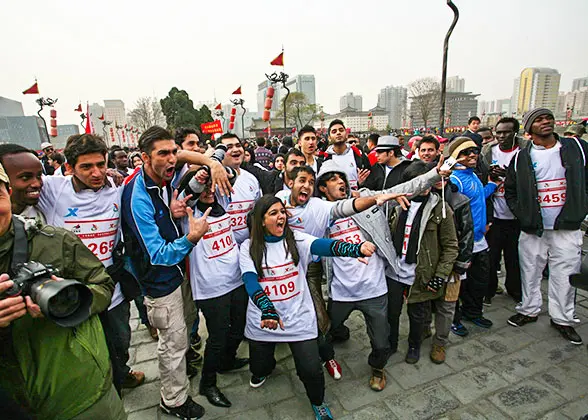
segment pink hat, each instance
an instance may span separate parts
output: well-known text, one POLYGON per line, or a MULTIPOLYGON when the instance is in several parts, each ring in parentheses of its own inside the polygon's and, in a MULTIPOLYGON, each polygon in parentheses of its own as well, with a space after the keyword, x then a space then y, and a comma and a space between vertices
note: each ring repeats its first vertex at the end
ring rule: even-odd
POLYGON ((422 137, 420 136, 414 136, 409 139, 408 144, 409 148, 412 148, 415 142, 416 142, 422 139, 422 137))

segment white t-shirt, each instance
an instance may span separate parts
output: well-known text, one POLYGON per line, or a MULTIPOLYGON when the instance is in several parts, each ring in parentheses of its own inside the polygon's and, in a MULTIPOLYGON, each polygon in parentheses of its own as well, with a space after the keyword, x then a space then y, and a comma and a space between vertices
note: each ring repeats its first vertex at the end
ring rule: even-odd
MULTIPOLYGON (((235 241, 231 225, 231 219, 228 213, 220 217, 208 216, 209 230, 194 247, 189 255, 190 281, 194 300, 203 300, 222 296, 243 285, 239 265, 239 250, 235 241)), ((185 231, 189 231, 188 218, 183 218, 182 223, 185 231)), ((202 213, 196 208, 194 217, 201 217, 202 213)))
MULTIPOLYGON (((331 211, 335 203, 322 200, 316 197, 311 197, 304 206, 297 206, 288 210, 292 216, 288 220, 288 224, 294 231, 303 232, 316 237, 323 238, 331 222, 331 211)), ((288 206, 290 205, 290 199, 291 191, 287 190, 278 191, 275 196, 288 206)))
POLYGON ((249 237, 249 231, 247 227, 246 218, 249 211, 253 209, 255 203, 261 196, 261 188, 257 179, 250 173, 245 170, 241 169, 233 187, 234 192, 231 196, 231 200, 226 209, 231 218, 231 224, 237 244, 240 244, 249 237))
MULTIPOLYGON (((384 260, 378 255, 374 253, 368 260, 367 265, 354 258, 333 258, 333 277, 330 286, 330 294, 333 300, 345 302, 363 300, 369 299, 381 296, 387 293, 387 285, 384 270, 384 260)), ((329 239, 340 240, 355 244, 359 244, 367 240, 353 219, 350 217, 337 220, 329 230, 329 239)))
POLYGON ((567 184, 565 176, 565 169, 562 165, 560 153, 561 145, 558 141, 555 146, 549 149, 533 144, 530 151, 531 158, 535 174, 544 229, 553 229, 555 221, 559 214, 566 200, 566 190, 567 184))
POLYGON ((173 189, 177 189, 179 186, 181 181, 185 174, 189 171, 190 167, 190 165, 188 164, 184 164, 180 169, 176 171, 171 182, 171 185, 173 189))
MULTIPOLYGON (((408 285, 413 285, 415 278, 416 263, 411 263, 413 264, 406 263, 407 248, 412 228, 412 224, 415 216, 422 203, 413 201, 408 209, 408 213, 405 228, 402 250, 402 255, 397 260, 397 271, 398 278, 395 280, 408 285)), ((421 223, 426 222, 421 219, 421 223)))
MULTIPOLYGON (((508 220, 516 219, 508 206, 505 199, 504 192, 504 183, 497 188, 492 198, 494 210, 494 217, 499 219, 508 220)), ((512 159, 519 151, 519 147, 515 145, 515 147, 508 151, 502 151, 498 145, 494 145, 491 150, 492 154, 492 165, 498 165, 504 168, 508 167, 512 159)))
MULTIPOLYGON (((112 252, 119 238, 120 214, 122 188, 115 187, 113 182, 109 177, 107 181, 111 186, 107 188, 103 188, 96 192, 87 188, 77 193, 74 189, 71 176, 61 177, 43 176, 43 186, 38 206, 46 218, 47 224, 67 229, 76 234, 82 241, 107 268, 113 264, 112 252)), ((115 307, 124 300, 118 283, 114 292, 109 310, 115 307)))
MULTIPOLYGON (((317 323, 314 305, 307 285, 306 276, 307 267, 311 259, 310 250, 311 244, 316 238, 294 230, 294 235, 300 259, 298 265, 295 265, 290 255, 286 255, 284 240, 273 243, 266 242, 267 252, 267 259, 263 260, 263 274, 259 276, 259 282, 265 293, 272 302, 284 325, 284 331, 278 327, 277 330, 261 329, 260 325, 261 317, 261 311, 250 301, 248 305, 245 332, 245 337, 253 340, 267 342, 289 342, 309 340, 317 337, 317 323)), ((241 246, 239 259, 242 273, 251 272, 256 273, 255 266, 249 254, 250 239, 246 239, 241 246)))
POLYGON ((345 171, 351 189, 356 190, 358 189, 358 184, 359 180, 358 175, 358 170, 354 155, 354 151, 350 148, 345 154, 339 155, 333 153, 332 156, 333 161, 337 163, 338 167, 345 171))

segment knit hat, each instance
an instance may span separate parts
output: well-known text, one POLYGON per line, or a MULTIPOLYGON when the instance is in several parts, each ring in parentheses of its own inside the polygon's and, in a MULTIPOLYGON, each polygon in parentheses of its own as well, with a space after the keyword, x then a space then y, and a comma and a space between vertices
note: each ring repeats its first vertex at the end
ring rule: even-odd
POLYGON ((0 182, 9 183, 9 178, 2 165, 0 163, 0 182))
POLYGON ((443 153, 446 158, 450 156, 456 159, 458 158, 460 152, 467 149, 474 148, 478 148, 478 146, 470 137, 458 137, 450 142, 444 149, 444 153, 443 153))
POLYGON ((528 111, 523 117, 523 125, 525 132, 530 133, 532 125, 537 118, 542 115, 548 115, 554 118, 554 114, 549 109, 545 108, 536 108, 528 111))

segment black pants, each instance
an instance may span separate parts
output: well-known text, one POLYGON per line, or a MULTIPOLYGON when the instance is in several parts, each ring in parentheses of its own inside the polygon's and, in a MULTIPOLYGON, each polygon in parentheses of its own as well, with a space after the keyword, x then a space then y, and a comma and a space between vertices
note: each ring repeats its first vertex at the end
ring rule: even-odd
POLYGON ((454 318, 454 323, 461 322, 462 315, 471 318, 477 318, 482 316, 483 312, 483 299, 488 289, 489 274, 490 268, 490 255, 488 250, 485 250, 472 254, 471 265, 466 274, 466 280, 461 282, 459 299, 456 304, 456 310, 454 318))
POLYGON ((403 305, 405 292, 411 287, 390 278, 386 277, 388 289, 388 322, 390 329, 389 341, 391 354, 392 353, 396 352, 398 348, 398 342, 400 318, 403 305))
POLYGON ((500 267, 501 254, 504 258, 506 275, 505 284, 507 293, 516 300, 520 302, 522 295, 520 270, 518 248, 518 239, 520 235, 520 224, 518 220, 509 220, 495 219, 486 236, 490 251, 490 265, 488 289, 486 295, 491 298, 495 296, 498 283, 497 271, 500 267))
POLYGON ((239 345, 243 339, 246 317, 246 311, 248 299, 244 285, 222 296, 204 300, 198 300, 197 304, 204 316, 209 334, 206 342, 200 387, 202 388, 216 385, 216 374, 220 369, 232 367, 239 345))
POLYGON ((100 315, 110 355, 113 373, 113 383, 120 397, 123 382, 130 371, 130 367, 127 365, 129 358, 129 349, 131 336, 131 332, 129 323, 130 315, 130 302, 124 301, 109 311, 105 311, 100 315))
POLYGON ((142 295, 138 295, 134 300, 136 306, 140 317, 141 323, 146 326, 149 327, 150 325, 148 320, 146 308, 144 304, 144 296, 142 295))
MULTIPOLYGON (((308 397, 312 405, 321 405, 324 400, 324 394, 325 384, 322 365, 320 360, 317 339, 288 343, 294 359, 296 369, 298 376, 304 385, 308 397)), ((276 342, 262 342, 249 340, 250 370, 253 376, 260 377, 268 376, 272 372, 276 365, 276 361, 274 357, 276 342)))

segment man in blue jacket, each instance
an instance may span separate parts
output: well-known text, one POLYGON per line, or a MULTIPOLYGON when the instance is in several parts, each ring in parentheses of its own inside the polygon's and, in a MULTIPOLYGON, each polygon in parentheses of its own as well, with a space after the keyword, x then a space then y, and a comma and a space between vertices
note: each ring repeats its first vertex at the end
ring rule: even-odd
POLYGON ((488 286, 490 263, 488 245, 485 238, 486 226, 486 205, 485 200, 497 190, 497 184, 491 181, 484 186, 474 171, 478 164, 480 148, 470 137, 458 137, 449 144, 445 151, 447 156, 459 159, 461 163, 455 166, 455 170, 450 177, 451 182, 457 187, 459 192, 467 196, 470 200, 471 213, 474 224, 474 243, 471 264, 466 273, 466 279, 461 285, 460 296, 461 306, 458 300, 452 332, 463 337, 469 333, 466 328, 461 322, 462 318, 470 321, 483 328, 489 328, 494 324, 483 316, 483 300, 488 286))

